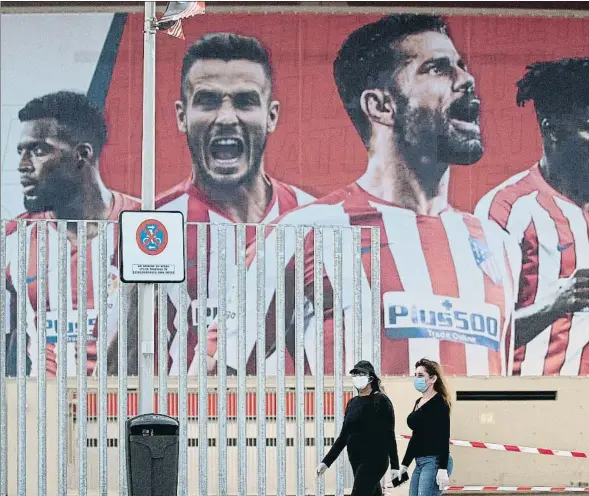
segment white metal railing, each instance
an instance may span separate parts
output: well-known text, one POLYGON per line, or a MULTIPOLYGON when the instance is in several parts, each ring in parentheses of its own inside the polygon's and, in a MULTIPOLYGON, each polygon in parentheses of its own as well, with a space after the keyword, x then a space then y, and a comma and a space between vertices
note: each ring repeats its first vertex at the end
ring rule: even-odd
MULTIPOLYGON (((208 474, 208 495, 221 494, 218 482, 219 466, 219 456, 222 446, 219 440, 221 430, 226 433, 225 458, 229 472, 233 468, 234 475, 229 477, 226 486, 227 494, 237 494, 239 481, 235 469, 239 461, 236 380, 231 382, 227 397, 229 406, 225 422, 217 415, 218 389, 209 386, 207 436, 201 437, 198 410, 199 397, 196 383, 189 381, 187 438, 188 480, 189 494, 197 494, 201 472, 208 474), (199 463, 199 451, 203 445, 207 450, 207 468, 199 463), (208 439, 205 446, 199 439, 208 439)), ((256 378, 248 378, 245 445, 248 463, 248 494, 257 494, 261 480, 266 482, 262 494, 277 494, 278 455, 276 394, 275 382, 271 381, 265 396, 268 408, 264 424, 267 433, 265 450, 258 449, 260 428, 258 421, 256 378), (266 454, 266 464, 263 473, 258 470, 262 451, 266 454)), ((109 490, 118 494, 118 477, 119 473, 118 452, 120 444, 117 433, 119 424, 116 386, 109 384, 107 416, 108 430, 107 439, 109 490)), ((98 491, 99 470, 98 461, 98 430, 97 391, 90 387, 88 402, 88 491, 92 494, 98 491)), ((309 462, 305 468, 306 494, 315 494, 314 477, 316 441, 314 431, 316 421, 314 413, 314 391, 309 383, 305 397, 304 444, 305 456, 309 462)), ((299 426, 297 422, 294 378, 288 378, 287 405, 285 412, 286 438, 285 453, 288 460, 295 460, 297 451, 296 438, 299 426)), ((331 383, 324 395, 324 401, 329 406, 326 410, 323 423, 326 434, 324 438, 324 449, 330 449, 336 434, 334 420, 334 393, 331 383)), ((81 418, 77 414, 77 398, 70 393, 70 405, 72 445, 78 442, 77 425, 81 418)), ((297 482, 297 463, 288 463, 285 474, 287 494, 295 494, 297 482)), ((77 457, 70 455, 68 469, 71 490, 76 488, 80 463, 77 457)), ((177 382, 169 391, 169 415, 177 417, 178 409, 177 382)), ((135 392, 130 392, 130 416, 137 414, 137 396, 135 392)), ((335 475, 328 472, 327 489, 334 493, 335 475)), ((346 401, 353 394, 347 384, 344 393, 346 401)), ((345 487, 350 487, 350 473, 345 473, 345 487)))
MULTIPOLYGON (((188 378, 188 319, 177 318, 179 376, 168 376, 168 353, 158 353, 157 400, 153 399, 154 410, 173 413, 180 420, 179 494, 249 494, 306 495, 343 494, 345 485, 344 456, 338 459, 334 479, 316 479, 312 471, 325 453, 326 430, 332 439, 342 425, 345 400, 351 392, 344 388, 344 363, 370 357, 378 371, 380 367, 380 242, 378 229, 354 227, 266 226, 187 224, 187 237, 196 230, 196 289, 192 278, 179 285, 157 285, 157 340, 159 350, 171 349, 167 300, 173 292, 177 298, 178 315, 187 315, 192 303, 198 307, 196 326, 199 344, 207 342, 207 300, 211 284, 217 288, 218 363, 216 377, 207 376, 207 346, 197 346, 198 372, 188 378), (327 261, 334 267, 332 286, 334 321, 334 377, 324 375, 324 321, 320 310, 310 327, 304 294, 304 272, 311 269, 316 281, 322 281, 327 261), (287 248, 294 251, 294 375, 286 374, 287 341, 287 292, 284 270, 287 248), (275 285, 276 371, 267 368, 266 344, 267 282, 275 285), (363 232, 371 239, 370 298, 362 300, 363 261, 360 246, 363 232), (245 375, 252 311, 255 316, 255 377, 245 375), (236 309, 237 349, 228 351, 228 301, 236 309), (255 229, 255 266, 246 267, 247 229, 255 229), (351 280, 353 287, 352 308, 346 308, 346 335, 353 338, 344 340, 343 294, 351 280), (313 268, 304 267, 305 238, 310 232, 313 236, 313 268), (305 353, 314 352, 315 377, 305 376, 305 353), (227 376, 227 361, 237 354, 237 377, 227 376), (324 394, 313 394, 313 416, 308 415, 309 392, 331 391, 327 405, 324 394), (366 321, 361 314, 370 314, 370 354, 366 357, 366 321), (252 415, 252 400, 257 412, 268 412, 269 392, 275 415, 252 415), (216 444, 198 443, 197 449, 189 439, 211 439, 212 434, 216 444), (210 415, 211 391, 215 391, 215 415, 210 415), (248 277, 255 270, 257 284, 250 288, 248 277), (229 297, 233 284, 237 285, 237 301, 229 297), (195 468, 211 477, 194 477, 195 468), (276 242, 266 243, 271 228, 276 242), (245 296, 255 293, 253 308, 245 296), (191 414, 197 401, 199 418, 191 414), (197 298, 190 303, 189 292, 197 298), (233 394, 220 394, 230 388, 233 394), (210 262, 214 250, 216 263, 210 262)), ((126 494, 125 420, 138 412, 128 385, 137 386, 136 377, 127 377, 129 354, 138 341, 129 324, 137 312, 133 302, 134 287, 121 283, 116 276, 117 222, 2 221, 0 259, 2 283, 10 292, 0 291, 0 440, 0 494, 100 494, 126 494), (55 378, 46 372, 47 343, 55 338, 57 370, 55 378), (117 339, 118 379, 107 376, 109 346, 117 339), (27 387, 36 389, 36 409, 27 409, 27 387), (18 400, 17 417, 12 417, 7 411, 7 397, 18 400), (93 339, 97 344, 96 366, 87 366, 94 358, 86 354, 93 339), (33 483, 26 475, 35 457, 37 478, 33 483), (16 457, 8 448, 13 431, 17 430, 16 457), (36 414, 37 432, 27 432, 27 422, 36 414), (57 329, 53 337, 53 318, 57 314, 57 329), (6 366, 16 358, 16 371, 6 366), (47 466, 56 460, 55 473, 47 466), (56 428, 49 418, 57 420, 56 428)), ((323 309, 324 284, 313 284, 314 307, 323 309)))

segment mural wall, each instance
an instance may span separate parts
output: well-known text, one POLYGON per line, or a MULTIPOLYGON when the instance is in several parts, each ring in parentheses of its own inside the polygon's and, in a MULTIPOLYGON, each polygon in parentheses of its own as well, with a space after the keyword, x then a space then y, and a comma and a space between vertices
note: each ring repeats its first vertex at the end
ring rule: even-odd
MULTIPOLYGON (((381 362, 384 375, 412 374, 415 360, 424 356, 441 362, 448 374, 462 375, 589 375, 589 51, 589 20, 568 18, 479 16, 278 14, 256 15, 207 14, 184 21, 185 40, 158 33, 156 97, 156 208, 182 211, 189 222, 210 222, 207 296, 209 373, 217 373, 217 268, 214 244, 219 223, 380 227, 381 236, 381 362)), ((143 14, 14 14, 1 16, 2 219, 30 218, 27 228, 27 326, 29 335, 30 375, 44 365, 36 363, 38 219, 116 220, 121 210, 140 208, 142 126, 143 14)), ((324 245, 323 308, 315 304, 314 237, 307 229, 304 243, 305 371, 317 374, 313 334, 317 318, 325 322, 325 373, 333 372, 333 243, 324 245)), ((18 249, 15 223, 6 224, 7 329, 8 373, 14 373, 18 249)), ((47 372, 56 371, 57 275, 57 231, 48 224, 47 372)), ((189 374, 196 374, 198 306, 196 225, 188 228, 189 374)), ((88 373, 95 373, 98 263, 97 240, 91 226, 88 247, 88 373)), ((75 375, 77 316, 77 246, 75 230, 68 236, 69 323, 68 368, 75 375)), ((109 347, 117 347, 117 231, 113 222, 108 233, 109 347)), ((267 269, 266 373, 275 371, 275 307, 277 266, 267 269)), ((168 287, 169 374, 177 375, 178 290, 168 287)), ((231 340, 237 325, 235 288, 227 295, 228 366, 234 371, 238 354, 231 340)), ((370 314, 370 236, 362 236, 362 311, 370 314)), ((287 236, 285 267, 287 302, 294 300, 294 247, 287 236)), ((353 285, 345 284, 342 299, 346 346, 352 324, 353 285)), ((256 239, 248 229, 248 288, 256 288, 256 239)), ((228 282, 235 283, 234 238, 229 236, 228 282)), ((255 337, 248 349, 248 373, 255 374, 255 337)), ((275 229, 267 227, 266 251, 276 249, 275 229)), ((247 294, 247 314, 255 316, 255 291, 247 294)), ((287 345, 286 373, 293 373, 293 352, 287 345)), ((109 370, 116 370, 116 353, 109 353, 109 370)), ((248 333, 255 333, 255 321, 248 321, 248 333)), ((371 323, 362 318, 362 335, 371 323)))

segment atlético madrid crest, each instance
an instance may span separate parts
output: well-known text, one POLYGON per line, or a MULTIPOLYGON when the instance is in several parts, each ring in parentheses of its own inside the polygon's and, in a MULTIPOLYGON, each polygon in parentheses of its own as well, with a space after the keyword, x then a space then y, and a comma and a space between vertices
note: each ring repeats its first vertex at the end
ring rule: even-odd
POLYGON ((479 267, 491 280, 496 285, 500 285, 502 282, 502 276, 500 268, 486 241, 487 240, 474 238, 471 236, 469 239, 470 245, 475 261, 479 267))

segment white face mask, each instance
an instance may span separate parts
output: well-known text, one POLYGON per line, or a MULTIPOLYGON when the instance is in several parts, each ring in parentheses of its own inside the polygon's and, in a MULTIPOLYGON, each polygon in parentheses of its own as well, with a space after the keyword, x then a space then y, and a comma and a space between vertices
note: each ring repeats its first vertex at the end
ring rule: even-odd
POLYGON ((360 391, 364 389, 368 384, 370 379, 366 376, 354 376, 352 379, 354 387, 358 390, 360 391))

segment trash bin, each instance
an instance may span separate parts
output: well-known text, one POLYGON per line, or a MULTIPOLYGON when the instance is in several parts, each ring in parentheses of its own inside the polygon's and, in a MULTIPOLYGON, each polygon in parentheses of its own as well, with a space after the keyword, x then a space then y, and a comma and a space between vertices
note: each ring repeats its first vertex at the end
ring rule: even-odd
POLYGON ((126 430, 127 438, 127 480, 129 496, 176 496, 177 492, 178 478, 179 437, 179 422, 172 417, 156 414, 145 414, 127 420, 126 430))

